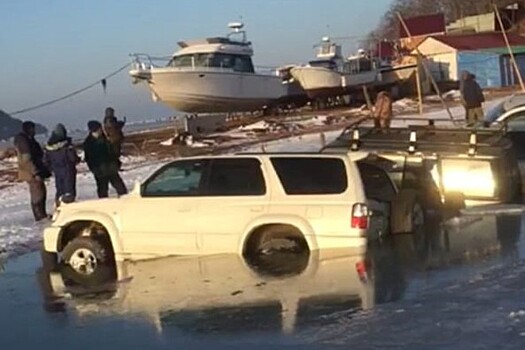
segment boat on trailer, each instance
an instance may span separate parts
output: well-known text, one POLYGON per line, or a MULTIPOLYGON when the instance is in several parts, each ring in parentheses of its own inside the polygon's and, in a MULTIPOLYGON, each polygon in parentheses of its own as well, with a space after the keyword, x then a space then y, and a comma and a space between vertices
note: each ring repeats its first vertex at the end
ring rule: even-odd
POLYGON ((231 31, 226 37, 218 37, 178 42, 180 49, 172 55, 168 63, 163 66, 156 65, 150 56, 142 54, 133 54, 133 64, 130 73, 134 83, 141 82, 146 82, 151 90, 154 101, 159 101, 179 111, 190 113, 215 113, 248 112, 271 108, 287 102, 291 96, 289 84, 284 84, 282 77, 277 74, 263 74, 256 71, 252 61, 253 51, 251 42, 247 41, 243 23, 236 22, 228 25, 231 31))
POLYGON ((369 57, 364 50, 358 50, 357 54, 345 58, 342 54, 341 45, 332 41, 329 37, 325 37, 318 46, 316 59, 311 61, 306 65, 293 67, 290 72, 294 79, 298 81, 310 99, 319 102, 325 102, 330 99, 342 99, 349 102, 351 95, 361 94, 363 85, 374 89, 381 89, 392 90, 397 85, 409 78, 416 68, 416 64, 391 65, 375 57, 369 57))

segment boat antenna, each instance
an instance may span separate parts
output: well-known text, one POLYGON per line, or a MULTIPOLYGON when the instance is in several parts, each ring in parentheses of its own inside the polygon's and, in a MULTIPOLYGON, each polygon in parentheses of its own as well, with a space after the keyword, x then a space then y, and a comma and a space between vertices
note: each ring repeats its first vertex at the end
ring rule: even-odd
POLYGON ((244 23, 242 22, 242 18, 241 16, 241 20, 237 22, 232 22, 228 23, 228 27, 233 31, 227 36, 230 37, 234 34, 242 34, 242 42, 246 42, 246 32, 243 30, 242 30, 244 27, 244 23))

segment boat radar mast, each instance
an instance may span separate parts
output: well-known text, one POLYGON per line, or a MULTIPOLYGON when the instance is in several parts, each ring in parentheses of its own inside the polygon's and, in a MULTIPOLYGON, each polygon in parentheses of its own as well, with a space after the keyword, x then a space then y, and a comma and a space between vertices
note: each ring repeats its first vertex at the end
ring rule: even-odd
POLYGON ((244 23, 240 22, 230 22, 229 24, 228 22, 228 27, 232 30, 231 33, 228 34, 228 38, 237 34, 241 34, 242 36, 242 42, 246 42, 246 32, 243 30, 242 30, 244 27, 244 23))

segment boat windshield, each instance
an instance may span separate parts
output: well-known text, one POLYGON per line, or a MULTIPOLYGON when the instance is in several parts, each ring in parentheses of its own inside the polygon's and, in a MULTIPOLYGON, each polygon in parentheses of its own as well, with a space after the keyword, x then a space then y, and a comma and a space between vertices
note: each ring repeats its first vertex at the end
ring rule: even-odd
POLYGON ((335 62, 331 60, 316 60, 308 62, 310 63, 308 64, 313 67, 321 67, 329 69, 334 70, 338 67, 337 66, 335 62))
POLYGON ((344 67, 343 69, 345 73, 350 74, 356 74, 362 72, 367 72, 372 70, 376 68, 373 61, 368 58, 364 57, 363 57, 355 59, 351 59, 345 62, 344 67))
POLYGON ((197 53, 193 54, 187 54, 173 57, 171 61, 168 63, 168 67, 186 68, 190 67, 195 68, 201 67, 210 68, 217 68, 230 69, 237 72, 254 73, 254 67, 250 56, 246 55, 242 55, 219 53, 197 53))

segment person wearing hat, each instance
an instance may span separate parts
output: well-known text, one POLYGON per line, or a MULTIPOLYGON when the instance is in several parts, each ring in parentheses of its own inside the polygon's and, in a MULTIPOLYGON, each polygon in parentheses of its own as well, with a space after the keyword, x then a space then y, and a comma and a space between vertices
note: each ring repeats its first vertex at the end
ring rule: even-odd
POLYGON ((474 75, 467 71, 463 71, 461 75, 460 87, 461 99, 463 105, 465 109, 466 116, 465 117, 468 125, 473 125, 484 118, 484 114, 482 106, 483 102, 485 102, 484 96, 482 90, 476 80, 474 75))
POLYGON ((55 204, 57 208, 60 204, 61 200, 66 203, 74 202, 76 195, 76 179, 77 171, 76 166, 80 161, 72 142, 71 138, 67 136, 67 131, 63 124, 57 124, 44 148, 45 151, 44 158, 45 163, 54 175, 56 192, 55 197, 55 204))
POLYGON ((119 174, 119 161, 114 149, 111 144, 107 139, 103 132, 101 123, 97 121, 93 120, 88 122, 89 134, 83 143, 83 147, 85 155, 85 160, 90 170, 94 175, 97 187, 97 193, 99 198, 104 198, 108 197, 109 183, 114 188, 119 196, 127 193, 127 189, 122 179, 119 174))
POLYGON ((44 180, 52 176, 44 163, 43 158, 44 154, 42 148, 35 139, 35 124, 29 120, 22 123, 22 130, 14 139, 14 145, 17 153, 18 169, 18 176, 19 180, 27 182, 29 186, 31 207, 35 221, 39 221, 48 218, 46 210, 46 202, 47 192, 44 180))
POLYGON ((103 122, 103 127, 104 133, 106 137, 114 149, 114 151, 119 159, 119 168, 120 166, 121 146, 124 139, 124 135, 122 131, 125 121, 119 121, 115 116, 115 111, 112 107, 108 107, 105 111, 105 116, 103 122))

